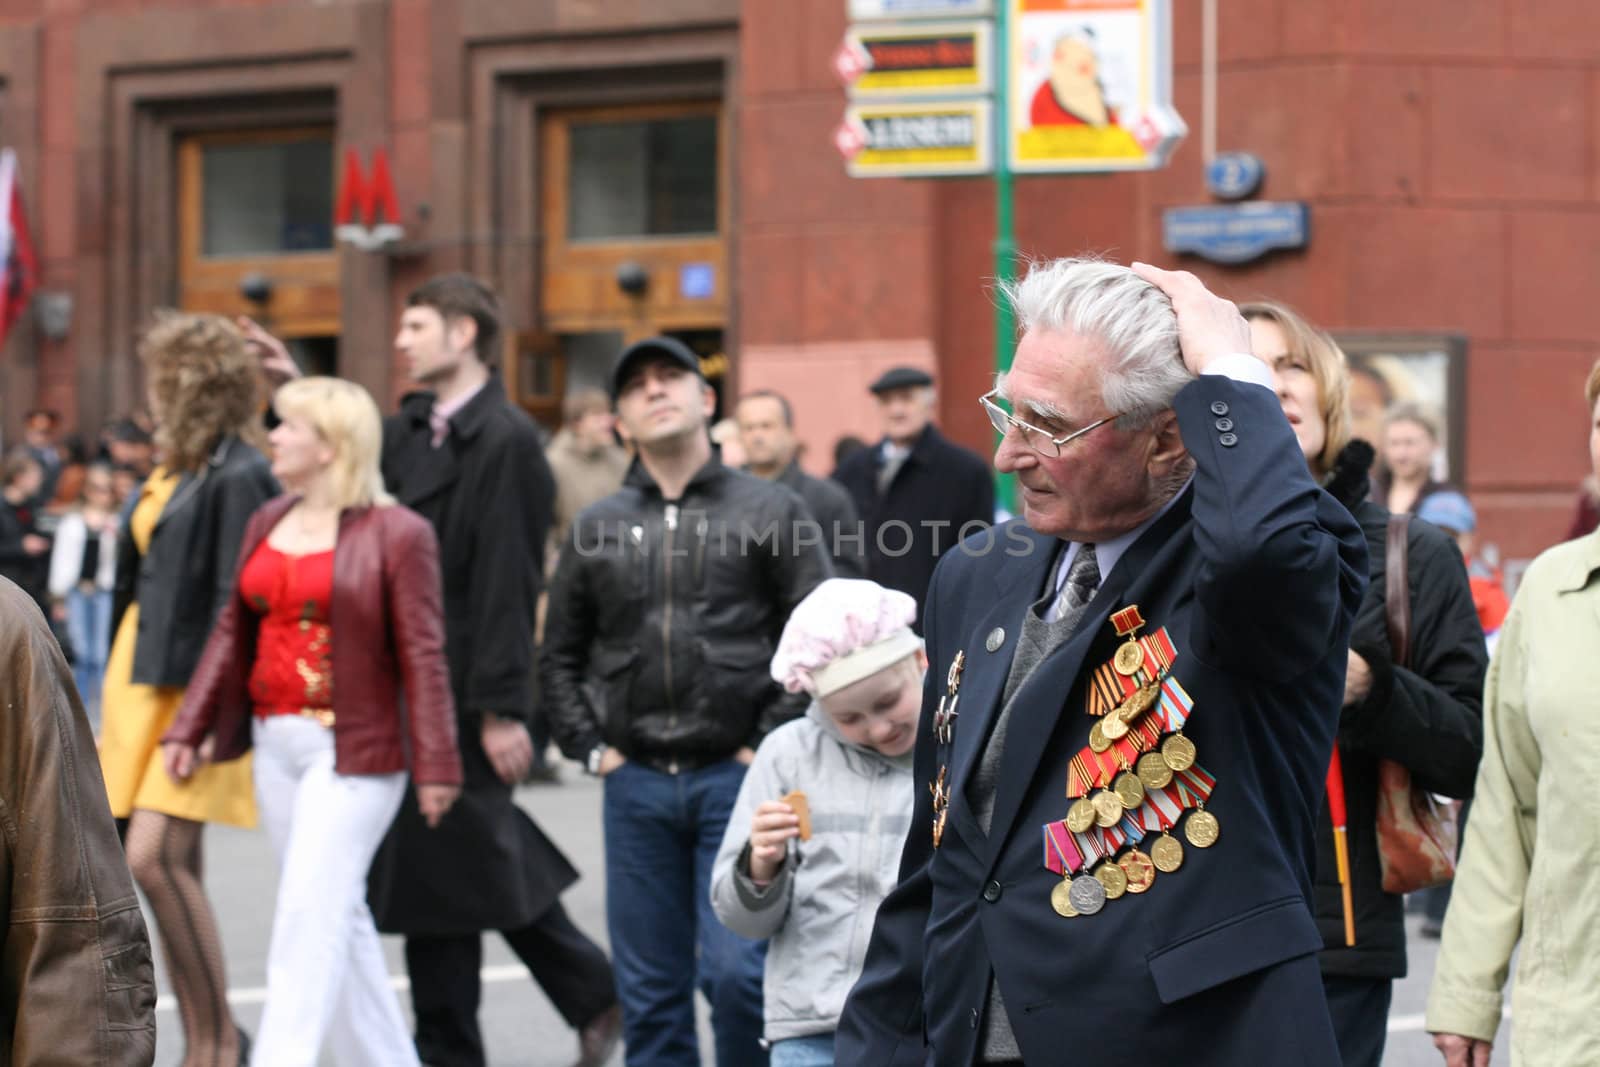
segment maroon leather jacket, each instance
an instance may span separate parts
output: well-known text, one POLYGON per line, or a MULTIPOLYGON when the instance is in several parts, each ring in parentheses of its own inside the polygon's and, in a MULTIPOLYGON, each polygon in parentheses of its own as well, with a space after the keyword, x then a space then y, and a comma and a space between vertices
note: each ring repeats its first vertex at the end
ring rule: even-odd
MULTIPOLYGON (((400 505, 349 508, 340 515, 331 605, 336 771, 350 775, 391 773, 408 769, 417 784, 460 784, 463 777, 445 655, 441 582, 436 537, 428 522, 400 505)), ((161 740, 198 746, 208 734, 216 734, 215 759, 223 762, 250 750, 252 705, 247 686, 255 654, 259 617, 239 595, 236 573, 234 589, 219 614, 174 723, 161 740)), ((240 569, 298 499, 287 495, 270 500, 250 517, 237 560, 240 569)))

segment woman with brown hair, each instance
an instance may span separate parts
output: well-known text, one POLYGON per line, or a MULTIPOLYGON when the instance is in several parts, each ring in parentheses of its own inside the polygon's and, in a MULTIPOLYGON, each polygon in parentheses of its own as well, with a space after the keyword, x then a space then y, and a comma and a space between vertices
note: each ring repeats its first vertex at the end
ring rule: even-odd
POLYGON ((247 1060, 227 1003, 225 969, 215 916, 204 892, 201 839, 207 821, 252 828, 257 822, 248 759, 209 764, 180 786, 164 773, 159 738, 172 724, 219 610, 231 593, 241 539, 249 516, 278 490, 260 445, 261 382, 256 360, 236 326, 217 315, 160 313, 139 343, 152 407, 160 421, 156 437, 162 461, 141 487, 118 542, 113 614, 114 638, 103 688, 101 762, 112 813, 128 821, 125 842, 129 866, 149 902, 177 1001, 187 1044, 183 1067, 227 1067, 247 1060))
POLYGON ((1396 760, 1409 769, 1416 784, 1453 798, 1469 795, 1482 748, 1481 695, 1488 654, 1461 555, 1443 532, 1424 522, 1411 522, 1407 531, 1406 564, 1411 614, 1409 662, 1395 662, 1386 627, 1387 532, 1391 513, 1369 499, 1369 474, 1375 452, 1368 442, 1352 437, 1348 402, 1350 378, 1345 359, 1333 339, 1282 304, 1260 302, 1239 306, 1250 326, 1253 352, 1273 369, 1275 391, 1314 476, 1360 522, 1369 552, 1369 583, 1354 624, 1337 742, 1345 790, 1355 939, 1348 945, 1331 814, 1326 801, 1319 819, 1313 907, 1325 944, 1319 959, 1329 1008, 1345 1067, 1380 1067, 1393 979, 1406 973, 1406 943, 1401 896, 1384 892, 1377 831, 1378 760, 1396 760))

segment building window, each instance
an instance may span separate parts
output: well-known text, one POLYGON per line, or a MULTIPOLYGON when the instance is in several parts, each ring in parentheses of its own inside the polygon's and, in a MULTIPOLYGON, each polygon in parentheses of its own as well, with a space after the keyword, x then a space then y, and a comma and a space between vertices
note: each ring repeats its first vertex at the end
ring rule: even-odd
POLYGON ((245 142, 232 138, 202 141, 199 145, 202 225, 202 256, 253 256, 329 250, 333 247, 331 226, 333 210, 333 149, 331 131, 302 133, 260 134, 245 142))
POLYGON ((573 122, 569 127, 567 238, 576 241, 716 234, 718 227, 718 118, 714 113, 619 121, 573 122))

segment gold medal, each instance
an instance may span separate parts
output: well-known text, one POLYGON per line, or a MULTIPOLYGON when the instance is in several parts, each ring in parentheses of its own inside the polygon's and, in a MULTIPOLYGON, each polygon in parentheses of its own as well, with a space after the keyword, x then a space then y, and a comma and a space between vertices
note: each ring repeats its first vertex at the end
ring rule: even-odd
POLYGON ((1173 775, 1172 769, 1159 752, 1149 752, 1140 757, 1137 763, 1137 773, 1140 780, 1147 790, 1162 789, 1171 782, 1173 775))
POLYGON ((1107 751, 1111 746, 1111 742, 1105 735, 1102 729, 1103 720, 1096 720, 1089 730, 1088 741, 1090 749, 1097 754, 1107 751))
POLYGON ((1112 786, 1113 792, 1124 809, 1135 810, 1143 804, 1145 799, 1145 790, 1138 776, 1131 772, 1124 772, 1115 779, 1112 786))
POLYGON ((1220 825, 1216 817, 1202 808, 1190 813, 1185 825, 1185 835, 1190 844, 1202 849, 1211 847, 1218 839, 1220 832, 1220 825))
POLYGON ((1087 797, 1081 797, 1069 809, 1065 821, 1069 830, 1075 833, 1082 833, 1089 829, 1096 821, 1096 809, 1087 797))
POLYGON ((1144 652, 1136 640, 1130 639, 1118 648, 1113 661, 1114 669, 1120 674, 1126 676, 1132 676, 1144 665, 1144 652))
POLYGON ((1175 771, 1185 771, 1194 765, 1197 753, 1194 744, 1180 732, 1167 738, 1161 746, 1161 754, 1169 768, 1175 771))
POLYGON ((1120 857, 1117 861, 1127 880, 1127 892, 1140 895, 1151 887, 1155 879, 1156 868, 1150 856, 1136 848, 1120 857))
POLYGON ((1104 717, 1097 723, 1104 738, 1111 742, 1115 742, 1128 734, 1129 727, 1119 708, 1104 717))
POLYGON ((1105 862, 1094 873, 1104 888, 1107 900, 1117 900, 1127 892, 1129 883, 1127 875, 1116 862, 1105 862))
POLYGON ((1065 878, 1051 890, 1051 904, 1056 913, 1065 918, 1077 917, 1081 914, 1073 905, 1071 899, 1072 880, 1070 876, 1065 878))
POLYGON ((1168 833, 1163 833, 1154 843, 1151 850, 1152 861, 1157 869, 1163 873, 1173 873, 1182 866, 1184 855, 1182 845, 1168 833))
POLYGON ((1102 791, 1097 793, 1090 799, 1096 815, 1096 824, 1103 828, 1109 828, 1118 824, 1122 819, 1124 812, 1123 805, 1117 796, 1110 792, 1102 791))
POLYGON ((1113 714, 1121 719, 1125 725, 1133 722, 1154 706, 1158 698, 1160 686, 1158 682, 1148 682, 1124 699, 1113 714))

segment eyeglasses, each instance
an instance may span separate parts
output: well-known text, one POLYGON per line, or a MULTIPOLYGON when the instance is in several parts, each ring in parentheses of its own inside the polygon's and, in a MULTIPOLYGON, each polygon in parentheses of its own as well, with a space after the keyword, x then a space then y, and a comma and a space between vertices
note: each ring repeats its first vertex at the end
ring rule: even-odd
POLYGON ((1022 421, 996 404, 993 399, 997 394, 997 389, 980 397, 980 403, 996 431, 1003 436, 1008 435, 1013 428, 1021 432, 1024 442, 1041 455, 1051 458, 1059 458, 1062 446, 1119 417, 1119 414, 1111 414, 1063 437, 1053 437, 1047 432, 1022 421))

